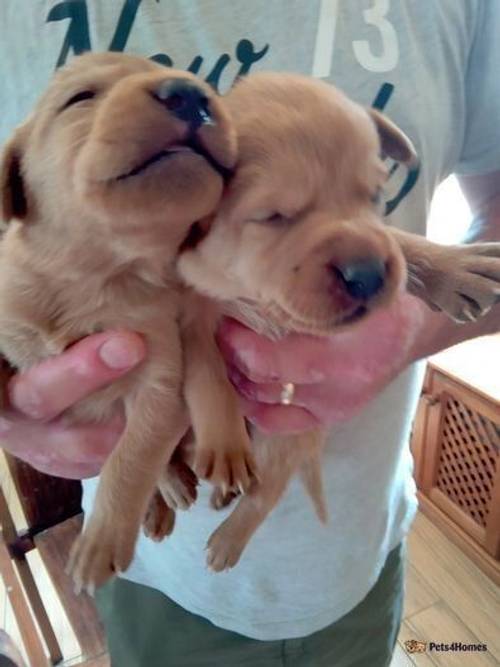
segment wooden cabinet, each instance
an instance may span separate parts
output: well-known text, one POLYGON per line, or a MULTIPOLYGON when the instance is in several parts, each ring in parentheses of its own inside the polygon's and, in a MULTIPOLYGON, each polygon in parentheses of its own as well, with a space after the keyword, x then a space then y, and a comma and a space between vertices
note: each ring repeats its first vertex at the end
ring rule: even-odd
POLYGON ((412 446, 416 464, 416 476, 421 510, 470 556, 485 573, 500 584, 500 335, 468 342, 436 356, 429 361, 414 426, 412 446))

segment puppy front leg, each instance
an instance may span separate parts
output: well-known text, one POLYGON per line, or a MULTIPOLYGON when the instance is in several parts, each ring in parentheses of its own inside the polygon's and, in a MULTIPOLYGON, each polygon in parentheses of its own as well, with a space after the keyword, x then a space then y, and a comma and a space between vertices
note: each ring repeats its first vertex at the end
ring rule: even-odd
POLYGON ((195 437, 193 469, 199 477, 210 480, 214 484, 223 488, 239 488, 243 493, 248 489, 255 474, 255 466, 250 441, 235 391, 228 379, 227 372, 215 340, 215 332, 218 314, 213 305, 202 297, 192 295, 189 311, 189 318, 185 322, 183 328, 183 344, 185 364, 185 379, 184 392, 195 437))
POLYGON ((71 552, 69 566, 77 589, 85 589, 91 592, 117 572, 126 570, 132 559, 136 540, 160 471, 166 464, 187 427, 187 420, 181 394, 179 371, 177 383, 160 376, 146 378, 127 410, 127 426, 118 444, 103 467, 93 511, 71 552))
POLYGON ((432 309, 442 311, 458 322, 474 321, 488 312, 494 304, 500 301, 500 243, 481 243, 447 246, 439 245, 419 236, 401 230, 391 229, 389 231, 400 245, 406 260, 408 269, 408 291, 425 301, 432 309))

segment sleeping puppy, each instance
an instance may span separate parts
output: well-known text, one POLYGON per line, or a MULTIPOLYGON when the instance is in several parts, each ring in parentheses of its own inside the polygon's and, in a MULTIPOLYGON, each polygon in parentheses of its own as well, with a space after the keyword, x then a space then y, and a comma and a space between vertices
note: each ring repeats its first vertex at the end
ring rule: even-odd
MULTIPOLYGON (((279 337, 293 332, 327 336, 341 327, 351 326, 374 310, 390 303, 397 293, 405 288, 458 321, 472 320, 484 314, 500 296, 500 243, 442 247, 414 235, 383 226, 378 199, 388 174, 380 155, 384 153, 414 168, 417 156, 409 139, 387 119, 375 111, 363 109, 327 83, 294 75, 263 73, 246 77, 230 92, 227 101, 237 132, 239 157, 236 172, 207 235, 181 253, 178 268, 187 283, 210 298, 206 303, 207 319, 229 314, 268 336, 279 337)), ((249 539, 280 498, 291 476, 298 472, 314 502, 318 516, 324 520, 327 514, 321 487, 320 456, 326 433, 315 431, 296 436, 270 437, 255 432, 254 442, 258 479, 208 541, 208 563, 215 571, 235 566, 249 539)), ((224 505, 231 497, 218 490, 213 499, 215 506, 224 505)))
MULTIPOLYGON (((182 388, 184 374, 180 324, 184 294, 174 272, 174 260, 193 223, 214 211, 223 191, 224 180, 236 159, 235 136, 223 105, 210 88, 190 74, 174 71, 142 58, 110 53, 82 55, 57 73, 27 121, 19 127, 5 149, 0 167, 1 217, 9 225, 0 243, 0 351, 12 366, 22 370, 51 355, 58 354, 81 337, 104 330, 128 329, 142 333, 148 348, 147 360, 136 371, 79 403, 64 416, 69 420, 91 422, 109 419, 111 413, 123 407, 126 414, 126 430, 103 468, 94 510, 72 552, 71 566, 77 586, 91 589, 130 563, 137 534, 160 470, 166 464, 188 424, 182 388)), ((206 474, 221 484, 229 474, 242 489, 248 484, 247 434, 239 417, 233 426, 227 419, 226 442, 231 442, 232 456, 220 479, 215 465, 206 474)), ((226 466, 227 451, 221 451, 226 466)))

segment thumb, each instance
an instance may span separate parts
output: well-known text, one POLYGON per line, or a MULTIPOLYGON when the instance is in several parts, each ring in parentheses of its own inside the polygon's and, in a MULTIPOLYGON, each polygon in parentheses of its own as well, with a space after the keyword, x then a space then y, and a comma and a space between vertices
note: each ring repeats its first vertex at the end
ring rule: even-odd
POLYGON ((70 347, 60 355, 45 360, 11 379, 9 390, 9 396, 12 407, 29 417, 39 420, 50 420, 77 402, 124 375, 141 362, 146 354, 145 343, 141 336, 132 332, 119 331, 96 334, 85 338, 70 347))

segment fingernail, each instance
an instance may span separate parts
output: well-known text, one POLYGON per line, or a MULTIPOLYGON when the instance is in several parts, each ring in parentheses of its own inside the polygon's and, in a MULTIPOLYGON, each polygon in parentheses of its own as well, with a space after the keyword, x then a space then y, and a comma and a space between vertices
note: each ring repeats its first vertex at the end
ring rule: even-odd
POLYGON ((144 353, 143 346, 133 342, 129 339, 122 336, 116 336, 107 340, 99 349, 99 356, 105 365, 114 370, 125 370, 131 368, 139 363, 143 359, 144 353))

